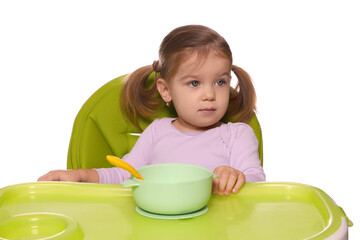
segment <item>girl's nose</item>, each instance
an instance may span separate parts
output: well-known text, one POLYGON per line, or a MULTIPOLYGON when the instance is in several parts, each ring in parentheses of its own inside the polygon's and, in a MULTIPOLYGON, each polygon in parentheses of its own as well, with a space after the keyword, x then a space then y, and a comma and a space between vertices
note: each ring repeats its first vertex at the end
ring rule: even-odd
POLYGON ((215 91, 213 87, 207 86, 209 87, 205 87, 204 89, 203 96, 203 100, 206 101, 214 101, 216 98, 215 91))

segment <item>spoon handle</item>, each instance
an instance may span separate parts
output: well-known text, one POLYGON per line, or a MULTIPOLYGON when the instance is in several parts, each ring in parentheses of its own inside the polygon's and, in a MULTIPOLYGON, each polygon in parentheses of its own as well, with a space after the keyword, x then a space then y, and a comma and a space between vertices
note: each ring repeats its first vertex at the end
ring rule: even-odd
POLYGON ((111 163, 111 164, 115 166, 123 169, 129 172, 135 177, 139 179, 144 180, 143 178, 131 165, 117 157, 111 155, 107 155, 106 157, 107 161, 111 163))

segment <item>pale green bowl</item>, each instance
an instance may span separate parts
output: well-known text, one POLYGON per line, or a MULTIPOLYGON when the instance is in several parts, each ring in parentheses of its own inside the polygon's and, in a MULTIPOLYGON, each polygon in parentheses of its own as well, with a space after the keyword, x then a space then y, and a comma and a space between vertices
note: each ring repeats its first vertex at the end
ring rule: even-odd
POLYGON ((138 207, 139 207, 146 211, 159 214, 183 214, 197 211, 207 205, 211 197, 212 179, 217 176, 209 170, 200 166, 187 164, 179 164, 172 163, 168 164, 157 164, 145 166, 137 169, 137 170, 145 180, 139 180, 133 176, 127 179, 123 183, 123 187, 132 187, 134 199, 138 207))

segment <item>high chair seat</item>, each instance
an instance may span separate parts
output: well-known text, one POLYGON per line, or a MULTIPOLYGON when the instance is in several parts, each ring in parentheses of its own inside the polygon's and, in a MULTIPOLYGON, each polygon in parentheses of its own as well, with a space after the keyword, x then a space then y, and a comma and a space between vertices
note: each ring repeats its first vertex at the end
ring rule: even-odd
MULTIPOLYGON (((106 155, 113 155, 121 157, 130 151, 141 133, 137 128, 128 122, 124 117, 120 108, 120 96, 124 77, 127 75, 123 75, 108 82, 95 92, 85 103, 80 110, 74 122, 73 128, 68 151, 67 168, 71 169, 86 168, 84 169, 112 167, 105 158, 106 155)), ((155 118, 168 117, 177 117, 173 108, 168 108, 164 103, 161 107, 161 113, 152 119, 139 119, 140 127, 144 130, 155 118)), ((262 134, 259 122, 255 114, 249 124, 253 129, 259 142, 259 154, 262 165, 263 163, 263 155, 262 134)), ((150 86, 153 82, 153 73, 148 80, 150 86)))

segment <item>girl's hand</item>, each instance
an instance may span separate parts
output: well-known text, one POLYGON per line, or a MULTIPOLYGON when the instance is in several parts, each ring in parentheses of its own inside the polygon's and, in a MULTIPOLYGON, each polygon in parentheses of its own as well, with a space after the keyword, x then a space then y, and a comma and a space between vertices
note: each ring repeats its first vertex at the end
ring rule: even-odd
POLYGON ((226 195, 230 195, 231 191, 233 193, 237 193, 245 182, 246 181, 245 176, 242 172, 231 167, 227 166, 219 166, 221 167, 217 167, 214 171, 214 174, 218 175, 218 178, 214 178, 213 180, 212 193, 215 194, 226 195))
POLYGON ((97 171, 92 169, 77 169, 75 170, 54 170, 42 176, 37 180, 40 181, 58 181, 77 182, 84 182, 95 183, 99 183, 99 177, 97 171))

